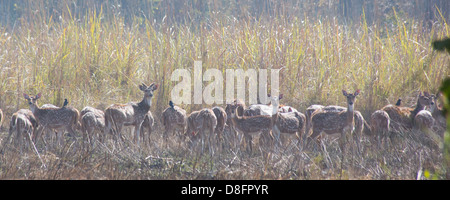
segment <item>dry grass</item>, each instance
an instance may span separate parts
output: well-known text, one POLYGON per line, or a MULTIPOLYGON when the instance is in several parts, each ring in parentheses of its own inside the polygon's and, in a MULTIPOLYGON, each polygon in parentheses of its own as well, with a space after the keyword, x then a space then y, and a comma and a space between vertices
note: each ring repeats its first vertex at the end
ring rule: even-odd
MULTIPOLYGON (((21 96, 23 92, 34 94, 43 93, 42 104, 47 103, 62 105, 64 98, 69 99, 70 104, 80 110, 85 106, 104 107, 112 103, 139 101, 142 97, 136 86, 142 82, 149 83, 154 81, 160 84, 151 109, 157 121, 170 98, 170 90, 177 83, 169 81, 172 71, 179 68, 192 69, 194 60, 202 60, 204 68, 231 69, 277 69, 285 66, 285 70, 280 76, 280 91, 286 95, 282 103, 304 111, 310 104, 345 105, 345 100, 339 91, 361 89, 362 93, 355 104, 367 120, 371 113, 402 96, 405 105, 413 106, 418 90, 435 92, 444 78, 449 77, 448 55, 435 53, 430 46, 431 40, 450 36, 448 23, 443 19, 436 22, 429 28, 411 19, 402 19, 395 14, 389 27, 367 26, 363 16, 360 24, 342 24, 332 18, 312 22, 307 16, 303 19, 276 17, 270 21, 236 18, 210 12, 210 17, 199 25, 181 25, 138 19, 127 25, 119 14, 108 20, 102 18, 103 14, 88 11, 83 19, 64 16, 55 23, 52 16, 41 16, 35 21, 24 21, 12 30, 0 27, 0 106, 7 120, 19 108, 29 108, 21 96)), ((22 153, 13 146, 6 147, 0 156, 0 179, 340 179, 416 179, 419 171, 425 174, 441 174, 441 151, 424 144, 420 138, 405 136, 398 137, 398 142, 388 150, 376 150, 367 138, 363 140, 364 148, 361 154, 346 153, 345 160, 341 162, 341 152, 335 140, 325 139, 321 148, 306 147, 301 150, 291 145, 285 150, 262 149, 249 155, 236 145, 212 156, 207 154, 201 155, 189 149, 184 142, 179 148, 177 139, 171 139, 165 148, 162 137, 163 130, 152 134, 152 143, 144 148, 138 148, 127 142, 120 145, 108 142, 89 151, 81 151, 80 137, 67 139, 65 146, 61 148, 37 146, 45 166, 33 151, 22 153)), ((187 111, 198 110, 200 106, 182 105, 187 111)), ((1 131, 0 138, 4 139, 7 134, 1 131)))
MULTIPOLYGON (((64 147, 56 147, 52 145, 45 146, 42 142, 37 145, 42 158, 42 162, 33 150, 21 152, 13 145, 6 146, 0 156, 0 179, 149 179, 290 179, 296 180, 325 179, 414 179, 418 178, 423 179, 441 178, 442 168, 442 154, 438 147, 426 137, 421 136, 422 132, 411 132, 417 136, 398 136, 389 149, 377 149, 374 142, 368 137, 363 137, 363 147, 361 153, 352 153, 353 146, 349 143, 343 163, 341 159, 342 152, 339 148, 337 140, 330 137, 323 139, 320 147, 313 145, 302 146, 302 151, 297 145, 286 140, 286 144, 281 148, 263 147, 256 148, 252 154, 247 153, 244 146, 231 144, 212 156, 208 153, 202 154, 194 148, 188 148, 188 142, 184 141, 179 145, 180 139, 175 137, 164 143, 161 129, 152 134, 150 144, 137 148, 127 137, 132 137, 131 130, 127 130, 125 143, 117 143, 109 139, 104 143, 97 143, 94 148, 82 150, 81 136, 74 138, 67 137, 64 147)), ((254 138, 254 143, 258 147, 258 138, 254 138)), ((2 143, 5 137, 1 137, 2 143)))

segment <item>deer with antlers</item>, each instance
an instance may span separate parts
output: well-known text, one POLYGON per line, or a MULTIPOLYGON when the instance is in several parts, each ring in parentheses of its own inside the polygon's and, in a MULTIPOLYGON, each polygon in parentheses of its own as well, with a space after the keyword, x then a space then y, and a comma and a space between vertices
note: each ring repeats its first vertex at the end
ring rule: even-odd
MULTIPOLYGON (((353 93, 348 93, 344 90, 342 90, 343 95, 347 98, 347 109, 339 112, 333 111, 319 110, 313 113, 311 119, 311 123, 313 131, 312 135, 310 137, 314 139, 318 137, 322 132, 329 134, 340 133, 340 137, 339 144, 341 148, 342 152, 344 152, 345 142, 347 133, 351 135, 355 128, 354 111, 354 107, 356 99, 360 92, 359 88, 353 93)), ((357 140, 357 145, 359 142, 357 140)))
POLYGON ((305 115, 297 111, 290 112, 286 113, 280 113, 278 107, 279 109, 279 101, 282 97, 282 95, 279 96, 281 97, 275 96, 270 97, 271 103, 273 107, 272 116, 272 134, 281 145, 280 138, 281 133, 289 135, 293 135, 297 137, 299 145, 303 134, 304 136, 306 119, 305 115))
POLYGON ((46 128, 56 130, 57 135, 58 145, 62 145, 62 136, 66 129, 72 136, 76 135, 74 130, 78 127, 79 114, 78 110, 72 107, 68 106, 61 108, 40 108, 37 103, 37 101, 41 96, 41 92, 35 96, 30 96, 24 93, 23 95, 30 105, 30 109, 35 117, 39 125, 38 130, 36 131, 33 139, 36 143, 39 136, 41 136, 42 131, 46 128))
POLYGON ((151 101, 154 94, 154 91, 158 88, 157 84, 153 83, 149 86, 143 83, 138 87, 144 94, 142 101, 138 102, 132 102, 125 104, 114 104, 108 107, 105 111, 105 129, 104 133, 107 134, 114 129, 114 135, 122 139, 121 131, 123 126, 134 126, 134 133, 135 131, 134 139, 139 147, 139 143, 140 133, 141 127, 146 115, 150 109, 151 105, 151 101))
POLYGON ((201 150, 203 154, 205 143, 208 143, 210 153, 213 153, 213 144, 211 141, 214 135, 217 124, 217 119, 212 109, 205 108, 199 111, 195 111, 190 114, 187 119, 187 129, 186 134, 191 138, 191 142, 195 145, 198 140, 201 140, 201 150), (208 131, 208 134, 204 133, 208 131))

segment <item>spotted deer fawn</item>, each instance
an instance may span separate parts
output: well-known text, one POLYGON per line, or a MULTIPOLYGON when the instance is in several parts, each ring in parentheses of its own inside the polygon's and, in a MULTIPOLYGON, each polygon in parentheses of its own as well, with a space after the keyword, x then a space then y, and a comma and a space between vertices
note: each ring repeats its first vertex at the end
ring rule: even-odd
POLYGON ((273 107, 272 116, 272 133, 276 140, 281 144, 280 137, 281 133, 289 135, 293 135, 297 137, 298 143, 300 145, 301 139, 305 131, 306 119, 305 115, 297 111, 286 113, 280 113, 278 108, 279 106, 279 97, 275 96, 270 97, 271 103, 273 107))
POLYGON ((160 120, 165 129, 164 136, 165 141, 167 142, 170 132, 174 135, 178 132, 178 136, 183 137, 184 137, 185 130, 187 125, 187 118, 186 111, 183 109, 179 107, 174 105, 172 101, 169 102, 169 107, 166 108, 163 112, 160 120))
POLYGON ((213 143, 211 142, 214 137, 215 129, 217 125, 217 119, 212 109, 206 108, 199 111, 195 111, 190 114, 187 119, 187 129, 186 133, 191 139, 192 144, 195 145, 199 139, 201 143, 201 150, 203 154, 205 143, 209 146, 210 153, 213 153, 213 143))
POLYGON ((428 92, 423 92, 425 93, 420 92, 418 98, 417 103, 415 108, 391 105, 391 104, 384 107, 381 110, 385 111, 389 116, 390 118, 390 126, 391 131, 400 132, 404 130, 411 130, 414 126, 414 119, 417 114, 427 106, 429 106, 431 103, 433 99, 432 98, 428 92))
POLYGON ((247 151, 251 153, 252 151, 252 138, 253 136, 261 133, 264 140, 268 140, 270 136, 270 133, 272 129, 272 117, 267 115, 249 116, 239 116, 239 113, 243 113, 244 108, 242 106, 238 106, 235 101, 235 105, 233 107, 236 109, 231 111, 231 121, 235 130, 239 133, 243 135, 247 143, 247 151))
MULTIPOLYGON (((332 112, 323 110, 319 110, 313 113, 311 119, 311 123, 313 131, 312 135, 310 137, 314 139, 318 137, 320 133, 324 132, 328 134, 340 133, 340 137, 339 144, 342 152, 344 152, 346 136, 347 133, 351 135, 354 130, 355 126, 354 113, 354 106, 356 99, 360 92, 360 90, 356 90, 355 93, 348 93, 344 90, 342 90, 343 95, 347 98, 347 109, 339 112, 333 111, 332 112)), ((356 142, 359 143, 359 141, 356 142)))
POLYGON ((115 137, 123 139, 121 132, 124 125, 125 126, 134 126, 134 133, 135 131, 134 139, 139 147, 139 140, 141 127, 146 115, 150 109, 151 105, 151 101, 153 96, 154 91, 158 88, 158 84, 152 83, 149 87, 143 83, 138 87, 144 94, 142 101, 138 103, 132 102, 125 104, 114 104, 108 107, 105 111, 105 129, 104 133, 107 134, 112 130, 115 137))
POLYGON ((95 145, 95 141, 97 137, 102 139, 105 137, 103 133, 105 125, 104 111, 88 106, 84 108, 80 111, 81 117, 81 131, 83 135, 83 141, 88 142, 95 145))
POLYGON ((24 93, 23 95, 30 105, 30 109, 35 117, 39 125, 39 129, 35 131, 34 139, 35 144, 41 135, 42 131, 46 128, 57 130, 57 135, 58 145, 62 145, 62 137, 66 129, 72 136, 76 135, 74 130, 78 126, 79 114, 78 110, 69 106, 61 108, 40 108, 37 103, 37 101, 41 96, 41 92, 35 96, 30 96, 24 93))

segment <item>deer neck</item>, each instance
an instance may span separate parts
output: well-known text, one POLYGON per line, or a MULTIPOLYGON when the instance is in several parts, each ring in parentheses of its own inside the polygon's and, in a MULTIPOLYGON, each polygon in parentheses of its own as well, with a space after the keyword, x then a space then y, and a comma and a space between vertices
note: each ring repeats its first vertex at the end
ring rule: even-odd
POLYGON ((151 105, 151 97, 145 95, 142 101, 140 102, 139 103, 139 107, 143 107, 142 108, 147 110, 148 111, 150 109, 151 105))
POLYGON ((347 111, 346 113, 348 122, 353 122, 354 114, 354 102, 352 105, 348 104, 347 111))
POLYGON ((412 118, 414 118, 416 114, 420 111, 424 109, 424 105, 421 104, 419 100, 418 99, 416 107, 411 113, 412 118))
POLYGON ((279 105, 278 102, 273 102, 272 105, 272 122, 274 125, 277 121, 278 117, 278 109, 279 105))
POLYGON ((35 116, 36 114, 40 109, 38 105, 36 104, 31 104, 30 107, 30 109, 35 116))
POLYGON ((278 113, 278 109, 279 105, 277 103, 273 103, 272 106, 272 115, 276 115, 278 113))

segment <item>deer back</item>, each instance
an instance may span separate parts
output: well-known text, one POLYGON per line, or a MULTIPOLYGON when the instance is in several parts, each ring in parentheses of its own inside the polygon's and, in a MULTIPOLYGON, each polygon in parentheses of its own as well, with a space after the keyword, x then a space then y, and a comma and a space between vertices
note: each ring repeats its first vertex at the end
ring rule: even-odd
POLYGON ((173 126, 178 125, 185 126, 187 122, 187 120, 186 111, 183 109, 177 106, 172 107, 174 108, 170 107, 166 108, 163 112, 162 114, 161 121, 164 127, 168 128, 168 126, 173 126))
POLYGON ((65 107, 61 108, 50 108, 38 109, 33 113, 38 122, 39 125, 45 126, 51 128, 59 128, 64 127, 68 125, 75 125, 76 127, 78 120, 79 116, 79 112, 75 108, 69 107, 65 107))

